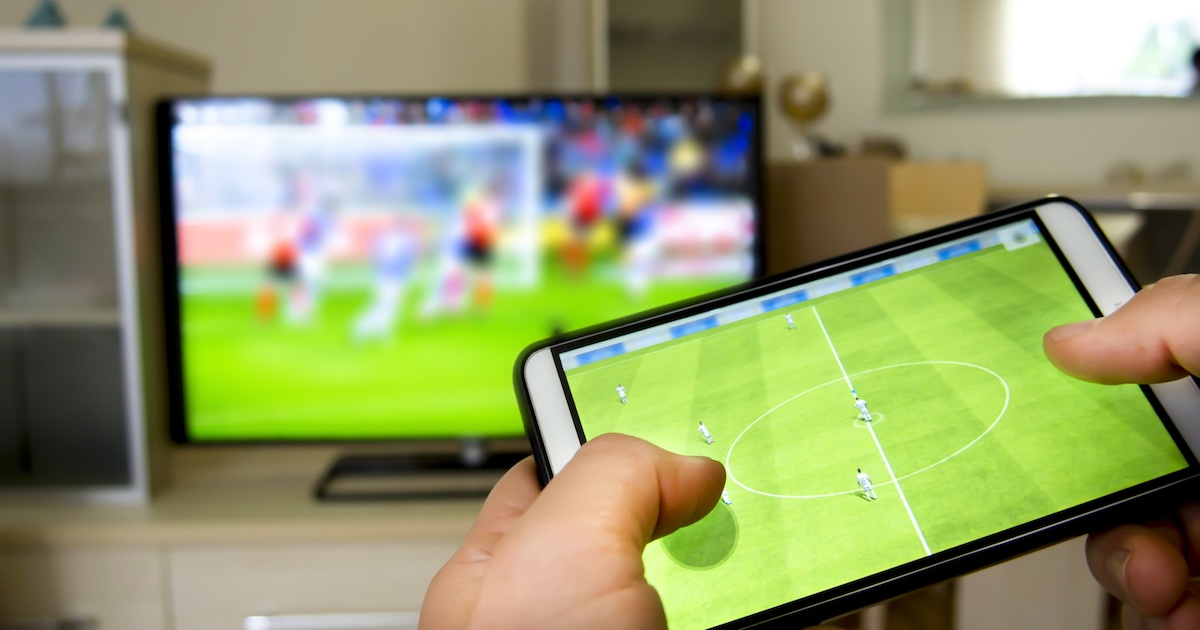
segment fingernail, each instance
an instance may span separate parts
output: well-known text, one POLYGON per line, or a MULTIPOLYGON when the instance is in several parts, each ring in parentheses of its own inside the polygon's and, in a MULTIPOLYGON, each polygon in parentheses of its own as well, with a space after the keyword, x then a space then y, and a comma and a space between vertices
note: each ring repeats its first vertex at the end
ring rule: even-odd
POLYGON ((1052 342, 1059 342, 1067 340, 1080 335, 1090 330, 1102 320, 1100 319, 1092 319, 1059 326, 1048 331, 1048 339, 1052 342))
POLYGON ((1131 553, 1127 550, 1121 549, 1109 555, 1105 562, 1106 569, 1120 590, 1122 594, 1128 594, 1126 574, 1126 566, 1131 553))

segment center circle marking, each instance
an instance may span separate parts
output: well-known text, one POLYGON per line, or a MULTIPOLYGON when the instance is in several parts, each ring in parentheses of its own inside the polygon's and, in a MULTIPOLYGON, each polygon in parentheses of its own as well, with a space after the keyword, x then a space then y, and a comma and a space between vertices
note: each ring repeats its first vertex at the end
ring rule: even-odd
MULTIPOLYGON (((1006 413, 1011 397, 1011 391, 1005 379, 992 370, 976 364, 954 361, 920 361, 883 366, 855 373, 851 377, 898 368, 923 365, 956 365, 977 369, 987 373, 996 378, 1004 388, 1005 395, 1003 406, 995 419, 981 434, 959 449, 936 462, 892 480, 875 485, 875 487, 882 487, 925 472, 942 464, 957 456, 973 446, 989 433, 1000 421, 1006 413)), ((822 388, 847 380, 842 378, 837 378, 804 391, 789 398, 762 414, 747 426, 732 442, 726 455, 725 462, 726 469, 731 480, 746 491, 768 497, 784 499, 815 499, 854 494, 861 491, 857 488, 833 493, 805 495, 793 495, 765 492, 751 487, 738 480, 732 466, 732 455, 738 443, 757 423, 793 401, 822 388)), ((861 424, 861 420, 856 420, 855 425, 861 424)))
MULTIPOLYGON (((871 426, 877 426, 883 423, 886 417, 884 413, 872 412, 872 417, 873 419, 870 423, 871 426)), ((868 423, 860 416, 853 421, 853 426, 857 429, 866 429, 868 423)))

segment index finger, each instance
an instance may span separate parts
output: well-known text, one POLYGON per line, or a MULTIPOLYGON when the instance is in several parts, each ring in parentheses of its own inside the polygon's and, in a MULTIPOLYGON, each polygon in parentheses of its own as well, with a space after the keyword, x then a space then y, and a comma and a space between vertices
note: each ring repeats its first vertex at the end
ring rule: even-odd
POLYGON ((1164 279, 1144 289, 1117 311, 1106 317, 1057 327, 1045 334, 1043 344, 1047 356, 1060 370, 1084 380, 1107 384, 1165 382, 1200 372, 1200 331, 1195 326, 1200 319, 1200 275, 1183 275, 1164 279))

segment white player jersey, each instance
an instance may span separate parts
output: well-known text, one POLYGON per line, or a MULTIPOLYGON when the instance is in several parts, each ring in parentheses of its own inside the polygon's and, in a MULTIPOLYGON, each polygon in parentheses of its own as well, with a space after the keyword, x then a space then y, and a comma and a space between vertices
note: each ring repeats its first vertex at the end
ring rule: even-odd
POLYGON ((624 397, 625 395, 625 388, 622 386, 618 386, 615 391, 620 395, 618 396, 624 397))
POLYGON ((854 404, 854 407, 859 410, 860 413, 865 414, 867 413, 867 404, 865 400, 858 399, 854 404))
POLYGON ((699 431, 706 437, 710 437, 710 433, 706 426, 701 423, 698 428, 699 431))
POLYGON ((859 473, 857 476, 857 482, 864 490, 873 486, 870 477, 865 473, 859 473))

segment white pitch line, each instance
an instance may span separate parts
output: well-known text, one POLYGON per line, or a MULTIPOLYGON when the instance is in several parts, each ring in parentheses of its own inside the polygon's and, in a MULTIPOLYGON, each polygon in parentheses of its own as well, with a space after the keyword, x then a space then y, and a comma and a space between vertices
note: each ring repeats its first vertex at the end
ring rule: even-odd
MULTIPOLYGON (((867 422, 866 424, 887 470, 910 519, 927 556, 932 554, 920 527, 903 492, 900 482, 894 472, 871 423, 867 422)), ((853 391, 853 386, 828 333, 824 326, 817 309, 813 306, 812 310, 818 322, 848 386, 853 391)))
POLYGON ((843 365, 830 337, 815 306, 812 310, 832 351, 849 389, 853 392, 854 388, 843 365))
POLYGON ((913 513, 900 484, 896 476, 871 424, 868 421, 867 426, 883 460, 888 472, 895 484, 895 487, 913 525, 927 556, 931 555, 931 551, 926 541, 922 531, 913 513))

